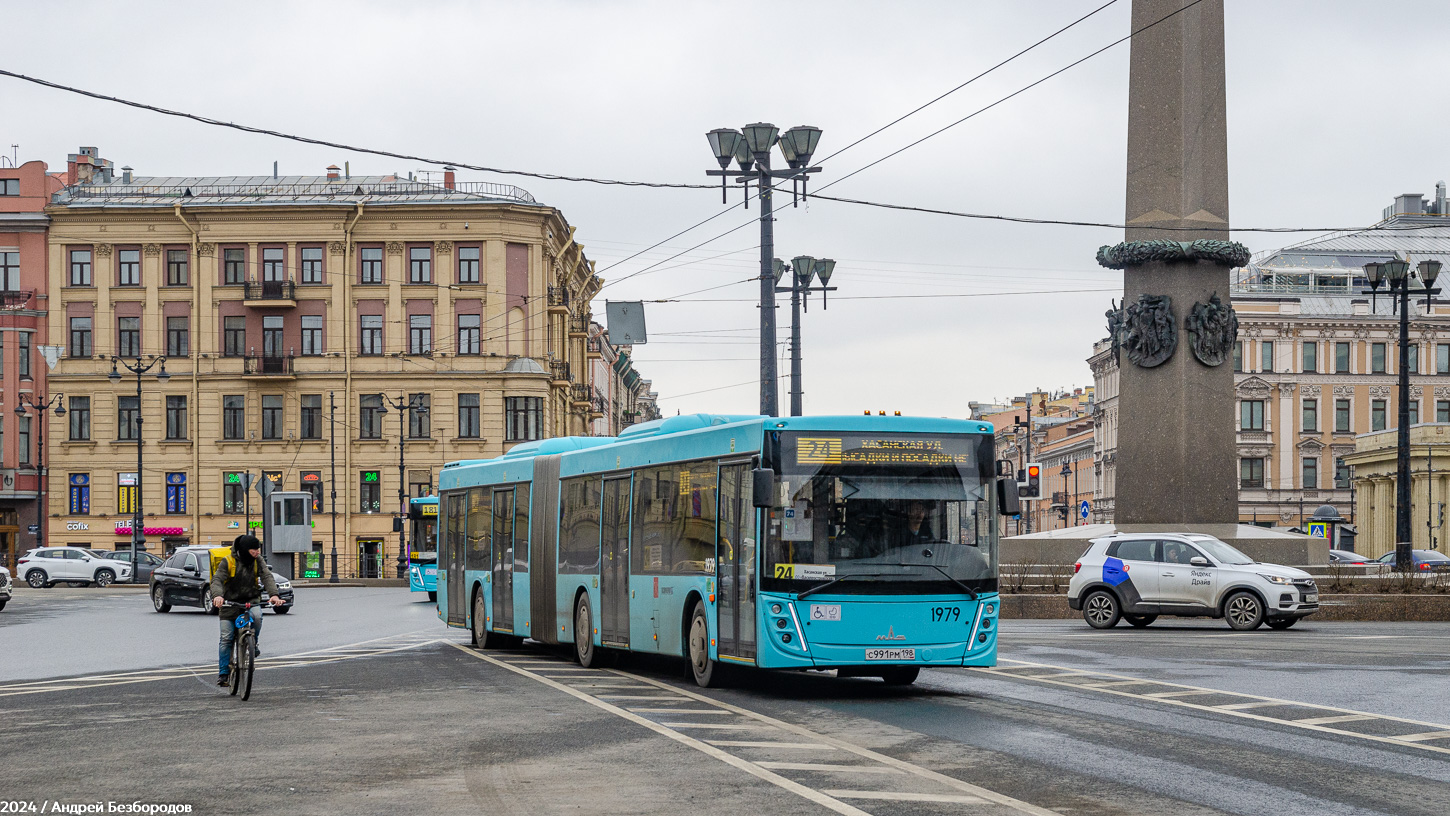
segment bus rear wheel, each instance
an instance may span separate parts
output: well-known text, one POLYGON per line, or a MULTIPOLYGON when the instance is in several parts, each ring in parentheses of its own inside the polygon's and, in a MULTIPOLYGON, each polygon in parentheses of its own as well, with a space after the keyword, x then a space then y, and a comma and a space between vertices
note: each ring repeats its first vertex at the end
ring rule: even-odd
POLYGON ((600 663, 598 651, 593 642, 592 617, 588 594, 581 594, 576 604, 574 623, 574 635, 576 658, 582 668, 594 668, 600 663))
POLYGON ((473 599, 472 620, 472 645, 480 649, 490 649, 490 634, 487 629, 486 622, 486 608, 482 591, 476 591, 473 599))
POLYGON ((709 688, 713 684, 718 684, 718 665, 709 656, 709 632, 705 606, 702 601, 696 604, 691 620, 688 638, 688 657, 693 677, 697 685, 703 688, 709 688))
POLYGON ((884 669, 881 675, 883 682, 890 686, 907 686, 913 684, 919 676, 920 668, 915 666, 897 666, 884 669))

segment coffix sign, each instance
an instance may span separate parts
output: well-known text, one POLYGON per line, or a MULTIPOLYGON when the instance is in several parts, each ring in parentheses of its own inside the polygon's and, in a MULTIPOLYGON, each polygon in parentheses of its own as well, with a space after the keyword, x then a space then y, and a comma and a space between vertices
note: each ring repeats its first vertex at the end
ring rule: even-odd
POLYGON ((88 523, 81 521, 71 521, 66 523, 66 529, 69 531, 88 531, 88 523))

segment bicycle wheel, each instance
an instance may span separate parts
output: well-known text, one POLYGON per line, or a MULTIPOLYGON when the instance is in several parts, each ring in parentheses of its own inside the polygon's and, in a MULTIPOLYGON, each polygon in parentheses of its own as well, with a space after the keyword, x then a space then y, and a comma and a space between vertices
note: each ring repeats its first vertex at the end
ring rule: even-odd
POLYGON ((242 662, 240 672, 241 698, 245 701, 249 699, 252 686, 255 658, 255 632, 250 628, 241 634, 239 641, 239 658, 242 662))
POLYGON ((241 639, 240 632, 234 639, 231 651, 230 673, 229 680, 229 691, 231 696, 237 696, 239 689, 240 671, 241 667, 239 655, 240 655, 239 647, 241 639))

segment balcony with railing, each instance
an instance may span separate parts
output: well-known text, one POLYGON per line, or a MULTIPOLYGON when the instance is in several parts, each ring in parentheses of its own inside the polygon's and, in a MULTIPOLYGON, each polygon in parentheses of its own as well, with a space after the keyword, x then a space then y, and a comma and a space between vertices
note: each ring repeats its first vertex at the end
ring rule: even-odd
POLYGON ((295 285, 293 281, 251 281, 243 284, 245 306, 265 307, 296 306, 295 285))
POLYGON ((590 411, 592 418, 602 418, 608 414, 608 401, 604 394, 594 389, 590 398, 590 411))
POLYGON ((547 290, 547 301, 549 312, 567 312, 569 303, 569 293, 567 288, 551 286, 547 290))
POLYGON ((0 291, 0 309, 15 311, 27 309, 34 294, 33 290, 7 290, 0 291))
POLYGON ((549 366, 551 381, 556 384, 566 384, 572 381, 569 362, 560 361, 550 361, 549 366))
POLYGON ((570 391, 571 401, 576 408, 584 408, 589 406, 591 395, 591 387, 583 383, 573 383, 570 387, 570 391))
POLYGON ((571 336, 587 336, 589 324, 588 317, 573 317, 569 319, 569 332, 571 336))
POLYGON ((586 342, 586 352, 588 356, 598 357, 602 356, 602 338, 597 336, 588 338, 586 342))
POLYGON ((245 356, 244 374, 252 376, 277 376, 290 377, 294 376, 294 363, 295 355, 288 355, 283 356, 255 355, 245 356))

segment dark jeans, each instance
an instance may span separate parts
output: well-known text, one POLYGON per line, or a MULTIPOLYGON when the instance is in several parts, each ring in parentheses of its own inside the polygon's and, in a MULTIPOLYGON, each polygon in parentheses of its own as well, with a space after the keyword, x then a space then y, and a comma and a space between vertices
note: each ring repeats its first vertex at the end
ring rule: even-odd
MULTIPOLYGON (((220 619, 219 664, 219 677, 229 676, 232 646, 236 636, 235 620, 237 616, 228 618, 219 614, 220 619)), ((256 634, 255 642, 259 644, 262 621, 262 610, 258 608, 251 613, 253 618, 253 629, 256 634)))

